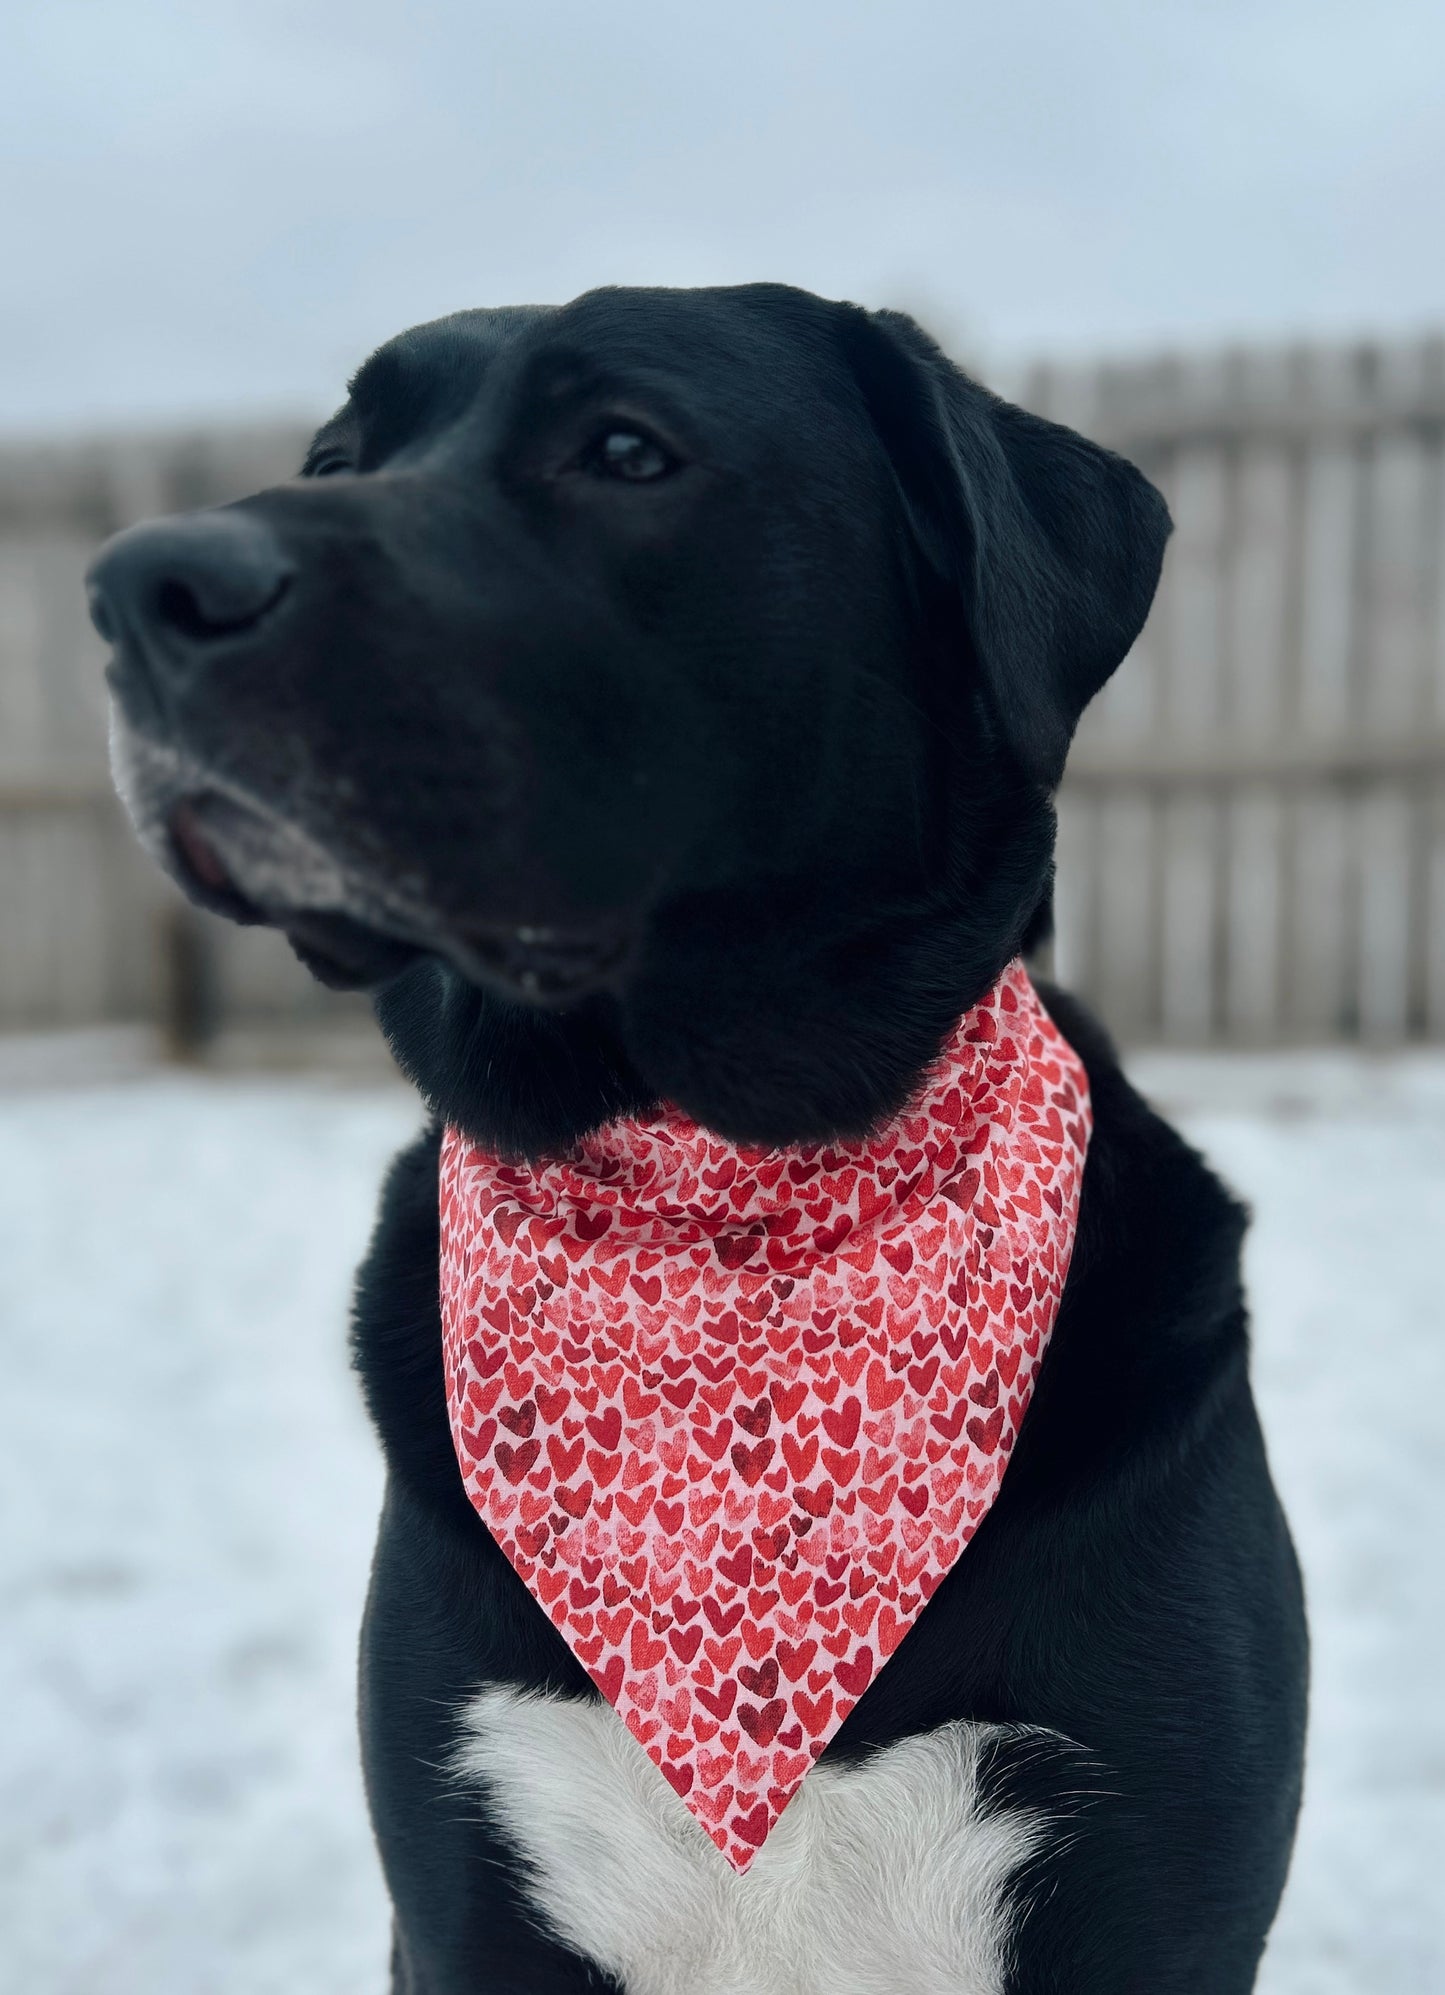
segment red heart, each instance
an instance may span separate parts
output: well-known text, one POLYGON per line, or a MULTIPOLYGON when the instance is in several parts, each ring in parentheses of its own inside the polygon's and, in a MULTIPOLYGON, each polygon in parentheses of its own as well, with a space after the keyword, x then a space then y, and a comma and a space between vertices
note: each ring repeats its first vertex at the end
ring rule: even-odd
POLYGON ((839 1660, 835 1665, 834 1674, 846 1692, 855 1699, 861 1697, 870 1684, 873 1674, 873 1651, 866 1643, 857 1652, 853 1658, 839 1660))
POLYGON ((582 1457, 584 1445, 580 1437, 569 1445, 555 1434, 548 1437, 547 1446, 548 1458, 556 1478, 560 1481, 574 1473, 582 1457))
POLYGON ((559 1387, 554 1390, 539 1384, 536 1393, 536 1401, 545 1421, 554 1425, 561 1420, 571 1399, 570 1391, 565 1387, 559 1387))
POLYGON ((738 1685, 734 1679, 724 1679, 715 1691, 700 1686, 697 1692, 699 1701, 721 1721, 725 1721, 731 1713, 737 1695, 738 1685))
MULTIPOLYGON (((963 1427, 967 1410, 967 1401, 961 1401, 945 1412, 933 1412, 930 1417, 932 1426, 948 1440, 955 1440, 963 1427)), ((970 1419, 968 1423, 970 1434, 977 1423, 970 1419)))
POLYGON ((790 1423, 803 1405, 807 1396, 807 1386, 797 1381, 787 1385, 775 1380, 770 1387, 774 1405, 780 1420, 790 1423))
POLYGON ((753 1548, 745 1542, 732 1554, 720 1554, 716 1562, 718 1570, 724 1578, 739 1586, 746 1586, 751 1578, 753 1562, 753 1548))
MULTIPOLYGON (((493 1376, 505 1363, 507 1356, 507 1348, 504 1344, 488 1350, 475 1339, 466 1346, 469 1360, 479 1377, 485 1378, 493 1376)), ((510 1309, 503 1309, 508 1323, 510 1325, 510 1309)))
POLYGON ((483 1460, 490 1450, 496 1434, 496 1422, 490 1419, 481 1423, 480 1427, 474 1431, 469 1429, 464 1425, 461 1430, 462 1443, 467 1453, 475 1460, 483 1460))
POLYGON ((834 1696, 832 1690, 824 1690, 816 1697, 811 1696, 801 1689, 793 1692, 793 1705, 803 1723, 807 1735, 818 1737, 823 1733, 833 1712, 834 1696))
POLYGON ((867 1393, 869 1408, 875 1412, 883 1411, 897 1402, 905 1390, 904 1383, 900 1380, 890 1379, 884 1365, 876 1360, 869 1367, 867 1382, 867 1393))
POLYGON ((801 1482, 810 1473, 817 1458, 819 1445, 816 1435, 803 1444, 790 1433, 784 1433, 781 1444, 785 1460, 794 1478, 801 1482))
POLYGON ((986 1378, 981 1382, 973 1382, 968 1389, 968 1397, 975 1404, 984 1408, 991 1408, 997 1404, 999 1395, 999 1372, 991 1368, 986 1378))
POLYGON ((751 1449, 741 1443, 734 1445, 731 1451, 731 1459, 739 1474, 749 1486, 755 1485, 761 1477, 775 1451, 775 1443, 770 1437, 758 1442, 751 1449))
POLYGON ((513 1485, 522 1481, 532 1467, 541 1451, 541 1442, 532 1438, 514 1448, 506 1442, 498 1442, 495 1452, 495 1460, 504 1477, 513 1485))
POLYGON ((826 1408, 822 1413, 822 1421, 825 1429, 840 1448, 851 1448, 858 1432, 862 1408, 857 1396, 850 1396, 838 1409, 826 1408))
POLYGON ((763 1243, 761 1234, 732 1234, 717 1236, 713 1242, 713 1250, 717 1258, 726 1268, 735 1269, 742 1267, 758 1252, 763 1243))
POLYGON ((775 1696, 779 1678, 779 1663, 776 1656, 770 1655, 755 1668, 744 1664, 737 1673, 743 1688, 766 1700, 775 1696))
POLYGON ((786 1702, 780 1698, 774 1698, 760 1708, 745 1704, 738 1705, 738 1722, 758 1746, 766 1746, 772 1743, 780 1728, 786 1713, 786 1702))
POLYGON ((635 1670, 648 1671, 664 1658, 667 1645, 650 1637, 644 1624, 639 1620, 634 1620, 631 1628, 630 1649, 632 1665, 635 1670))
POLYGON ((669 1631, 668 1640, 675 1653, 683 1663, 689 1664, 693 1661, 703 1637, 702 1627, 700 1625, 686 1630, 674 1628, 669 1631))
POLYGON ((522 1207, 499 1207, 493 1214, 493 1222, 497 1231, 508 1247, 512 1246, 516 1234, 529 1215, 522 1207))
POLYGON ((685 1797, 692 1788, 695 1770, 691 1764, 665 1760, 662 1765, 662 1771, 679 1796, 685 1797))
POLYGON ((620 1411, 614 1404, 605 1408, 601 1414, 588 1416, 586 1423, 588 1429, 601 1448, 609 1451, 616 1449, 621 1433, 622 1417, 620 1411))
POLYGON ((731 1825, 744 1842, 754 1847, 760 1847, 767 1835, 770 1824, 769 1810, 764 1802, 759 1802, 745 1815, 734 1815, 731 1825))
MULTIPOLYGON (((967 1431, 970 1439, 985 1453, 991 1453, 997 1448, 1003 1427, 1005 1409, 998 1405, 985 1422, 974 1415, 967 1420, 967 1431)), ((937 1415, 934 1423, 938 1424, 937 1415)))

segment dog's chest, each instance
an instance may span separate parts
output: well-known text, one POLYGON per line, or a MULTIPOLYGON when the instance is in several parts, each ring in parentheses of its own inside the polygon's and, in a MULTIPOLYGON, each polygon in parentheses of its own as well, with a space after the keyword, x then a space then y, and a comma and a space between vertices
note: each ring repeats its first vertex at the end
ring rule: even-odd
POLYGON ((1047 1839, 1048 1823, 1038 1815, 990 1811, 980 1799, 979 1763, 991 1728, 959 1722, 899 1742, 855 1766, 815 1768, 744 1875, 733 1872, 606 1703, 543 1698, 497 1687, 480 1693, 464 1710, 457 1775, 476 1787, 522 1863, 532 1904, 557 1936, 612 1974, 630 1995, 943 1995, 999 1995, 1017 1914, 1016 1873, 1047 1839))

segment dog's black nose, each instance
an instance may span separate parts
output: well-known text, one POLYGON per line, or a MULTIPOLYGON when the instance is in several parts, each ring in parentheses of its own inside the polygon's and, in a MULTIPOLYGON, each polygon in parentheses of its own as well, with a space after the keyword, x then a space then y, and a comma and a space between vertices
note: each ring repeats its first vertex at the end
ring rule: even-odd
POLYGON ((198 662, 220 641, 255 631, 275 615, 287 593, 295 568, 271 530, 251 513, 219 509, 142 524, 118 534, 102 548, 87 576, 91 618, 102 637, 116 646, 137 645, 153 666, 179 672, 198 662))

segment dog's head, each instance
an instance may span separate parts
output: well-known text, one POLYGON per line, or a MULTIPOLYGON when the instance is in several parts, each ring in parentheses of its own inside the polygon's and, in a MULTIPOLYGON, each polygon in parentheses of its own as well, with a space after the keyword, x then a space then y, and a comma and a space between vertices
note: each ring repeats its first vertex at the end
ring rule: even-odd
POLYGON ((1076 721, 1143 624, 1169 525, 1160 496, 1128 463, 996 399, 959 372, 913 323, 773 285, 720 290, 593 292, 564 307, 469 311, 401 335, 366 362, 296 479, 235 505, 131 529, 103 549, 90 576, 95 618, 111 643, 116 774, 143 840, 196 900, 236 919, 275 923, 326 982, 371 987, 397 1057, 441 1111, 500 1148, 536 1152, 663 1096, 730 1137, 769 1144, 862 1130, 899 1105, 951 1026, 1047 915, 1055 788, 1076 721))

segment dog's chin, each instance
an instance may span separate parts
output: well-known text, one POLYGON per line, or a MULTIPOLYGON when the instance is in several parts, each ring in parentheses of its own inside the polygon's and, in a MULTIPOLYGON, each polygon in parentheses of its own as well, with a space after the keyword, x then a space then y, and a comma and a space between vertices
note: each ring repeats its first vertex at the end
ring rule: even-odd
POLYGON ((438 950, 467 981, 491 992, 534 1007, 564 1011, 598 995, 620 990, 634 952, 632 931, 619 923, 586 926, 498 923, 458 923, 438 950))
POLYGON ((388 936, 346 916, 323 911, 299 911, 276 921, 298 958, 319 982, 336 991, 374 990, 380 988, 427 953, 418 946, 388 936))
POLYGON ((340 913, 299 909, 264 917, 284 933, 296 955, 320 982, 336 990, 375 990, 428 954, 446 962, 470 984, 528 1008, 565 1012, 601 992, 614 989, 629 949, 625 939, 525 926, 442 934, 428 946, 404 941, 340 913))
POLYGON ((375 990, 426 955, 440 956, 472 984, 525 1006, 562 1011, 617 985, 632 952, 629 930, 613 923, 586 927, 446 920, 420 910, 393 916, 380 889, 374 895, 348 878, 342 905, 293 900, 285 890, 292 879, 324 888, 317 860, 305 864, 292 835, 230 799, 203 793, 173 803, 165 814, 163 838, 167 868, 196 903, 239 924, 273 926, 284 934, 301 962, 323 985, 336 990, 375 990))
POLYGON ((280 930, 311 975, 330 989, 354 991, 377 988, 417 960, 425 948, 416 937, 396 933, 352 908, 289 902, 284 892, 285 850, 270 864, 261 863, 273 841, 269 823, 230 800, 202 795, 178 800, 165 815, 163 836, 167 869, 196 904, 241 925, 266 925, 280 930), (233 863, 231 847, 244 854, 244 866, 233 863))

